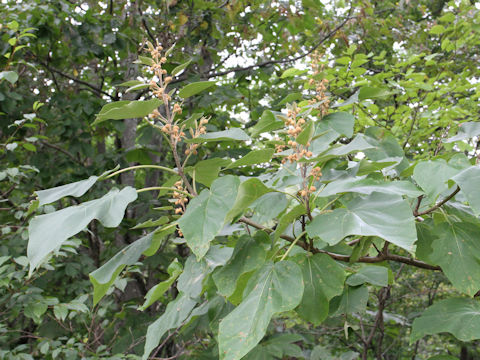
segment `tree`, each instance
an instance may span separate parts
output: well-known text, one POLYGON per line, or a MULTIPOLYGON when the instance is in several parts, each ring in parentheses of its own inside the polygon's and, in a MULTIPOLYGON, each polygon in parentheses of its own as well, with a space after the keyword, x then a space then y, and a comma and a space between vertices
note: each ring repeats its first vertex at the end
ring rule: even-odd
POLYGON ((433 358, 437 355, 473 356, 480 331, 476 325, 479 251, 476 242, 479 226, 480 199, 475 188, 479 178, 476 63, 472 60, 477 42, 478 9, 469 2, 440 2, 427 8, 424 2, 335 3, 331 7, 311 0, 293 4, 257 2, 168 2, 158 9, 154 1, 130 3, 54 3, 42 6, 33 2, 7 5, 3 70, 2 93, 22 104, 22 109, 0 101, 1 109, 11 120, 32 107, 40 116, 24 114, 25 120, 2 130, 3 155, 11 165, 4 173, 9 182, 1 192, 11 207, 5 209, 3 268, 7 275, 2 296, 7 327, 4 338, 9 345, 3 356, 79 356, 89 358, 116 357, 283 358, 433 358), (36 67, 38 95, 45 106, 26 97, 36 85, 24 79, 36 67), (19 181, 29 169, 39 169, 38 185, 19 181), (252 64, 230 66, 228 59, 240 54, 252 64), (59 164, 63 171, 60 175, 45 170, 48 164, 59 164), (37 199, 29 204, 26 197, 34 185, 37 199), (27 259, 24 245, 12 244, 28 237, 27 259), (93 294, 85 283, 87 272, 93 287, 93 294), (51 26, 59 16, 69 20, 51 26))

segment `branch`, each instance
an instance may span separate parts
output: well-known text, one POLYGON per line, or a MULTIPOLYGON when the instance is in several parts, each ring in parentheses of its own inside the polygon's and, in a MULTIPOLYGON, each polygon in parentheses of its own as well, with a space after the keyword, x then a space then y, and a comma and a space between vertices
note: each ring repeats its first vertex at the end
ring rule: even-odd
MULTIPOLYGON (((289 57, 281 59, 275 60, 270 60, 262 62, 252 65, 244 67, 238 67, 227 69, 223 71, 218 72, 214 72, 204 75, 205 78, 208 79, 221 76, 226 75, 232 72, 236 72, 245 71, 251 70, 255 68, 260 68, 272 65, 293 62, 303 58, 314 52, 317 48, 334 35, 352 18, 351 14, 353 10, 353 6, 351 6, 348 14, 341 23, 326 35, 307 51, 304 53, 294 57, 289 57)), ((169 83, 173 84, 184 81, 186 80, 186 76, 182 76, 169 83)))
POLYGON ((69 157, 70 159, 79 164, 84 165, 81 161, 76 158, 75 157, 75 156, 66 150, 57 145, 51 144, 45 141, 40 141, 41 144, 56 150, 61 152, 69 157))
MULTIPOLYGON (((374 257, 363 257, 359 258, 357 262, 366 263, 377 263, 385 261, 393 261, 410 265, 420 268, 431 270, 436 270, 440 271, 441 269, 439 266, 431 265, 421 261, 398 255, 393 254, 381 255, 374 257)), ((324 253, 336 260, 346 262, 350 262, 350 256, 337 254, 322 250, 315 249, 315 252, 324 253)))
POLYGON ((50 72, 58 74, 63 77, 73 81, 76 83, 87 86, 88 88, 92 90, 96 93, 98 94, 102 94, 107 96, 113 100, 118 100, 117 97, 110 94, 104 91, 100 88, 95 85, 82 80, 51 67, 45 62, 37 58, 38 62, 43 66, 50 72))
POLYGON ((457 188, 449 195, 441 201, 429 209, 422 212, 418 212, 418 208, 420 204, 419 204, 421 200, 420 198, 419 201, 415 210, 414 211, 414 216, 420 216, 428 214, 434 211, 443 205, 451 199, 460 191, 460 187, 458 185, 457 188))
POLYGON ((142 12, 140 4, 138 4, 137 9, 141 17, 141 21, 143 26, 151 40, 154 45, 156 41, 156 40, 146 22, 143 12, 142 12))
MULTIPOLYGON (((389 254, 380 254, 375 257, 362 257, 357 260, 357 262, 366 263, 377 263, 385 261, 393 261, 410 265, 420 268, 431 270, 436 270, 441 271, 440 266, 431 265, 421 261, 398 255, 387 253, 389 254)), ((314 248, 310 249, 307 243, 303 241, 298 241, 297 244, 307 251, 314 253, 322 253, 327 255, 336 260, 344 262, 350 262, 350 256, 338 254, 314 248)), ((238 221, 246 224, 260 230, 263 230, 269 233, 273 232, 273 230, 255 222, 245 217, 241 217, 238 221)), ((279 237, 290 242, 294 242, 296 238, 286 235, 282 235, 279 237)))
POLYGON ((252 65, 245 67, 237 67, 229 69, 219 72, 207 74, 206 77, 209 78, 221 76, 234 72, 245 71, 250 70, 255 68, 259 68, 271 65, 287 63, 296 61, 305 57, 314 52, 317 48, 334 35, 353 17, 350 16, 353 9, 353 5, 350 9, 348 14, 342 22, 320 40, 306 52, 297 56, 290 58, 285 58, 277 60, 270 60, 252 65))

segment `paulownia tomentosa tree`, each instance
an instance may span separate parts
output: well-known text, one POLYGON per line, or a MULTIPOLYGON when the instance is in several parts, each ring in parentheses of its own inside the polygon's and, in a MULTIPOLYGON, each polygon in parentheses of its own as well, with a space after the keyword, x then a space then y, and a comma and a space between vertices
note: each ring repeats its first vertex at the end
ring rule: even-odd
MULTIPOLYGON (((28 252, 31 273, 43 265, 67 239, 80 232, 95 218, 106 227, 118 227, 128 205, 137 199, 137 194, 146 191, 158 191, 171 199, 172 205, 160 209, 168 214, 136 227, 155 229, 129 245, 90 275, 94 288, 93 305, 101 300, 124 269, 157 252, 165 240, 186 244, 192 253, 183 265, 175 259, 168 268, 169 278, 150 289, 140 310, 144 310, 158 300, 176 282, 177 296, 148 328, 143 359, 154 356, 167 332, 180 329, 200 316, 208 316, 213 336, 205 342, 218 344, 219 359, 235 360, 254 355, 272 319, 280 314, 318 325, 330 318, 364 311, 368 299, 369 285, 381 287, 375 325, 365 336, 363 358, 368 358, 369 345, 381 321, 389 289, 405 266, 442 272, 462 295, 437 301, 412 323, 411 342, 428 335, 447 331, 464 342, 480 338, 480 305, 474 296, 480 289, 480 246, 478 241, 480 206, 480 169, 475 158, 455 151, 426 160, 411 162, 393 137, 384 129, 371 126, 363 132, 354 133, 355 117, 348 110, 357 104, 386 94, 380 89, 361 87, 350 99, 332 104, 327 92, 329 81, 320 54, 312 56, 312 73, 305 85, 305 99, 287 106, 284 113, 265 111, 257 124, 246 131, 238 128, 209 132, 207 119, 199 113, 187 118, 181 116, 183 100, 216 86, 211 80, 188 84, 178 91, 169 91, 168 85, 189 63, 178 66, 168 74, 163 65, 171 51, 148 43, 149 57, 140 57, 140 62, 149 67, 154 79, 148 83, 136 81, 125 84, 133 89, 151 88, 153 97, 148 100, 113 102, 104 106, 94 122, 140 117, 155 131, 159 131, 171 148, 176 167, 171 169, 160 165, 141 165, 112 171, 77 182, 37 192, 36 206, 52 203, 66 196, 80 197, 99 181, 110 179, 123 172, 151 168, 171 173, 171 179, 162 186, 137 189, 131 187, 115 188, 100 198, 37 217, 30 222, 28 252), (203 143, 249 142, 252 151, 238 159, 214 157, 190 162, 203 143), (254 167, 251 176, 235 176, 235 168, 254 167)), ((456 136, 446 139, 445 143, 467 141, 480 134, 480 123, 470 122, 462 125, 456 136)), ((290 68, 282 76, 298 76, 298 71, 290 68)))

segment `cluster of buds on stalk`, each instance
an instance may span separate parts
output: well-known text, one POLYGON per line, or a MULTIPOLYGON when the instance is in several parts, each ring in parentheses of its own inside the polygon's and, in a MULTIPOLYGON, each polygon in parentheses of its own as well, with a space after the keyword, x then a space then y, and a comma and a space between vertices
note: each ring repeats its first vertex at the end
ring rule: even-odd
POLYGON ((316 191, 316 187, 313 184, 313 182, 318 181, 322 175, 321 170, 321 168, 317 166, 313 167, 307 175, 307 165, 303 164, 302 172, 303 182, 302 190, 299 191, 299 195, 304 198, 305 198, 307 202, 308 200, 309 195, 315 191, 316 191))
POLYGON ((276 153, 280 153, 280 152, 284 151, 287 145, 284 143, 282 141, 278 136, 275 136, 275 141, 280 142, 277 144, 275 144, 275 151, 276 153))
POLYGON ((151 56, 153 64, 150 67, 156 78, 152 79, 149 84, 153 95, 163 102, 165 109, 165 115, 163 115, 156 109, 149 114, 150 123, 155 125, 153 121, 158 120, 161 122, 160 128, 165 134, 169 135, 172 146, 175 146, 185 135, 182 128, 175 124, 175 116, 182 113, 182 108, 180 104, 175 103, 171 107, 171 94, 167 92, 166 88, 172 80, 172 76, 167 76, 167 71, 162 66, 167 60, 166 56, 162 53, 163 47, 159 45, 155 47, 149 43, 148 46, 148 50, 151 56))
MULTIPOLYGON (((170 145, 175 149, 179 142, 186 138, 185 129, 185 125, 178 126, 178 120, 175 120, 176 115, 182 113, 182 109, 181 104, 175 103, 171 107, 171 93, 166 92, 166 87, 172 80, 172 76, 167 76, 167 71, 161 67, 167 60, 162 52, 163 48, 160 46, 154 47, 149 43, 149 50, 153 63, 150 67, 158 80, 152 79, 150 85, 153 95, 162 100, 165 107, 165 115, 163 115, 156 109, 149 114, 149 123, 153 126, 158 128, 169 137, 170 145), (157 119, 161 124, 160 125, 154 124, 157 119)), ((199 122, 195 121, 195 128, 189 128, 191 137, 194 138, 206 133, 206 125, 209 119, 203 118, 199 122)), ((199 144, 189 144, 185 151, 185 155, 196 155, 199 144)))
POLYGON ((282 160, 282 163, 286 163, 287 159, 291 163, 299 160, 305 157, 309 157, 313 156, 312 152, 307 149, 310 145, 309 141, 306 145, 299 144, 296 140, 298 136, 303 130, 303 128, 306 122, 304 118, 298 116, 301 110, 294 104, 292 108, 288 110, 286 119, 285 120, 285 125, 288 129, 287 132, 289 136, 288 145, 293 151, 293 153, 282 160))
MULTIPOLYGON (((189 130, 191 137, 194 138, 206 133, 206 126, 204 126, 208 123, 209 119, 202 117, 199 122, 195 121, 195 129, 191 128, 189 130)), ((187 156, 191 154, 196 155, 199 144, 195 143, 191 144, 190 143, 188 147, 185 151, 185 155, 187 155, 187 156)))
POLYGON ((311 176, 312 177, 314 181, 318 181, 322 175, 321 168, 317 166, 311 169, 309 176, 311 176))
POLYGON ((330 100, 326 93, 328 83, 328 79, 324 78, 319 81, 314 78, 319 75, 323 72, 324 68, 324 64, 321 64, 322 55, 316 52, 312 55, 312 63, 313 76, 309 81, 309 85, 315 85, 316 94, 314 98, 309 101, 310 105, 318 103, 321 116, 324 116, 328 114, 330 104, 330 100))
POLYGON ((175 203, 174 201, 175 206, 179 206, 175 209, 175 214, 183 214, 185 211, 185 206, 188 201, 188 199, 182 192, 184 192, 187 190, 183 188, 183 183, 180 179, 180 181, 177 181, 174 185, 176 189, 180 191, 180 192, 176 191, 173 192, 173 197, 175 201, 175 203))
POLYGON ((305 189, 305 188, 300 191, 300 196, 306 198, 308 195, 316 190, 316 187, 312 185, 305 189))

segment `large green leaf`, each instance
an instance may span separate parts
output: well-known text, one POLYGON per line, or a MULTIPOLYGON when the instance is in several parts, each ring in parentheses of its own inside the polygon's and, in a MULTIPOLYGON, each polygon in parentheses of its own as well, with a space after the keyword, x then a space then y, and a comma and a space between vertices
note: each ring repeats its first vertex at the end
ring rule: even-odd
POLYGON ((215 81, 200 81, 202 82, 197 82, 189 84, 184 87, 178 92, 178 96, 179 96, 184 99, 190 97, 199 93, 215 85, 215 81))
POLYGON ((247 141, 251 138, 242 130, 238 128, 233 128, 231 129, 222 131, 214 132, 210 132, 206 133, 194 138, 186 139, 185 142, 190 143, 216 142, 223 141, 247 141))
POLYGON ((415 167, 413 174, 413 178, 422 189, 424 189, 430 199, 434 201, 438 196, 449 188, 447 181, 454 177, 455 175, 459 174, 464 167, 461 162, 460 165, 456 162, 450 161, 448 164, 443 158, 431 161, 423 161, 418 163, 415 167))
POLYGON ((453 177, 452 180, 456 182, 459 186, 467 199, 469 204, 476 216, 480 215, 480 193, 479 189, 480 181, 480 166, 472 166, 462 171, 453 177))
POLYGON ((238 279, 244 274, 257 269, 263 265, 266 256, 266 252, 262 245, 253 238, 247 235, 243 235, 237 242, 232 256, 225 266, 217 270, 213 275, 213 279, 218 289, 218 293, 228 298, 233 294, 236 288, 238 279))
POLYGON ((469 139, 475 136, 476 136, 480 135, 480 122, 476 121, 474 122, 467 122, 460 124, 459 125, 458 131, 457 135, 454 136, 443 141, 446 143, 449 143, 457 141, 469 139))
POLYGON ((176 299, 168 304, 165 311, 157 320, 150 324, 147 330, 146 340, 142 359, 147 360, 150 354, 159 344, 161 339, 168 330, 175 329, 181 327, 186 321, 192 313, 197 303, 203 287, 202 283, 206 276, 218 266, 224 265, 228 258, 224 259, 224 253, 231 254, 231 252, 226 252, 222 249, 218 247, 212 246, 204 259, 197 262, 195 256, 190 256, 186 261, 183 273, 179 277, 177 283, 177 289, 179 292, 176 299))
POLYGON ((250 152, 246 155, 235 161, 226 167, 227 169, 234 168, 241 166, 258 164, 265 163, 270 161, 275 151, 272 147, 268 149, 254 150, 250 152))
POLYGON ((134 118, 140 118, 146 116, 151 113, 154 109, 158 108, 162 103, 159 99, 155 98, 145 101, 130 101, 126 100, 110 103, 104 106, 99 113, 96 118, 92 126, 102 122, 110 119, 114 120, 134 118))
POLYGON ((301 271, 297 264, 287 261, 283 261, 275 264, 271 263, 265 264, 251 280, 245 292, 246 296, 240 305, 236 308, 221 321, 219 329, 219 346, 220 360, 236 360, 240 359, 256 346, 263 337, 273 315, 295 308, 301 301, 304 289, 301 271))
POLYGON ((337 112, 326 115, 322 120, 321 123, 326 123, 332 129, 336 131, 339 135, 343 135, 349 138, 353 137, 353 130, 355 119, 350 113, 344 112, 337 112))
POLYGON ((39 206, 46 204, 52 203, 66 196, 72 196, 79 197, 86 193, 96 182, 98 178, 97 176, 90 176, 89 178, 84 180, 44 190, 37 190, 36 193, 38 197, 39 202, 39 206))
POLYGON ((271 220, 280 214, 288 205, 288 201, 284 193, 276 192, 272 192, 263 195, 252 203, 249 207, 255 212, 252 220, 258 223, 263 224, 271 220))
POLYGON ((401 162, 395 167, 395 171, 398 175, 400 173, 409 166, 402 147, 395 136, 383 127, 372 126, 366 129, 365 134, 368 140, 368 142, 375 146, 373 148, 364 150, 365 155, 371 160, 376 161, 387 160, 393 158, 402 158, 401 162))
POLYGON ((457 289, 473 297, 480 288, 480 240, 479 242, 480 227, 476 224, 465 222, 459 223, 442 223, 435 226, 435 233, 437 237, 431 244, 432 253, 428 257, 432 262, 439 265, 448 278, 457 289))
POLYGON ((196 163, 194 166, 186 168, 185 171, 186 172, 195 179, 195 181, 210 187, 212 183, 218 176, 218 174, 221 168, 231 163, 231 161, 227 159, 215 158, 203 160, 196 163))
POLYGON ((256 137, 262 133, 268 132, 282 128, 284 126, 284 122, 276 117, 273 112, 269 110, 265 110, 262 115, 260 119, 255 126, 251 129, 251 133, 252 137, 256 137))
POLYGON ((349 137, 349 138, 353 136, 354 119, 353 116, 345 112, 338 112, 329 114, 322 119, 322 121, 317 122, 315 133, 312 139, 310 149, 313 153, 316 156, 328 150, 331 142, 335 140, 342 135, 349 137))
POLYGON ((347 192, 354 192, 364 194, 370 194, 373 192, 377 192, 400 195, 406 195, 410 197, 417 197, 423 194, 423 192, 417 189, 411 182, 405 181, 395 181, 387 182, 368 178, 354 177, 347 177, 349 178, 337 179, 326 185, 318 194, 319 197, 326 197, 340 193, 347 192))
POLYGON ((364 265, 354 274, 348 277, 346 283, 351 286, 356 286, 368 283, 372 285, 384 287, 388 285, 388 270, 386 267, 373 265, 364 265))
POLYGON ((302 159, 303 162, 320 161, 326 161, 333 158, 347 155, 354 152, 363 151, 369 149, 375 148, 375 146, 369 143, 366 139, 366 137, 359 133, 351 142, 345 145, 335 145, 329 148, 325 151, 319 154, 315 154, 314 158, 310 159, 302 159))
POLYGON ((480 304, 478 300, 465 298, 452 298, 439 301, 426 309, 420 317, 415 319, 413 323, 410 343, 412 343, 427 335, 449 332, 461 341, 471 341, 476 339, 480 339, 480 304))
POLYGON ((368 288, 364 285, 356 287, 353 287, 346 285, 342 296, 336 298, 332 300, 332 309, 335 309, 333 315, 349 314, 356 313, 360 313, 365 312, 368 300, 368 288))
POLYGON ((378 161, 370 161, 366 159, 362 159, 355 167, 357 170, 356 175, 359 176, 370 174, 370 173, 385 169, 384 171, 389 170, 384 168, 390 168, 396 166, 402 162, 403 158, 399 157, 392 157, 394 158, 389 158, 378 161))
POLYGON ((73 206, 48 214, 37 216, 33 218, 29 225, 29 239, 27 253, 30 264, 30 273, 44 260, 46 256, 59 247, 67 239, 75 235, 86 227, 93 219, 97 219, 106 227, 117 227, 120 223, 124 215, 125 210, 128 204, 137 199, 137 193, 135 189, 130 187, 126 187, 120 191, 117 188, 112 190, 101 198, 87 202, 77 206, 73 206))
POLYGON ((182 272, 183 268, 176 258, 169 266, 167 269, 169 275, 168 279, 165 280, 159 283, 150 289, 145 296, 145 301, 143 305, 138 309, 143 311, 156 301, 160 299, 163 295, 170 287, 182 272))
POLYGON ((194 256, 191 256, 187 259, 183 273, 179 276, 177 288, 179 292, 176 299, 168 304, 165 311, 156 321, 149 325, 147 332, 144 353, 142 359, 146 360, 155 347, 158 345, 162 337, 168 330, 180 327, 184 321, 188 318, 197 303, 197 297, 201 294, 203 278, 209 273, 209 269, 204 259, 198 262, 196 261, 194 256))
POLYGON ((410 206, 401 196, 378 193, 375 192, 365 197, 358 197, 347 203, 345 208, 339 208, 328 213, 316 216, 311 223, 307 225, 306 229, 309 236, 313 237, 317 236, 331 245, 335 245, 345 237, 351 235, 378 236, 410 252, 414 250, 414 243, 417 238, 414 220, 410 206))
POLYGON ((328 317, 329 307, 329 302, 333 297, 342 294, 346 275, 342 266, 325 254, 315 254, 313 256, 302 254, 296 257, 296 262, 300 267, 302 271, 304 283, 304 291, 301 303, 297 309, 298 314, 305 320, 311 322, 315 325, 318 325, 328 317))
POLYGON ((265 194, 274 191, 263 184, 263 182, 256 178, 251 178, 241 183, 239 187, 235 202, 231 209, 226 216, 226 220, 229 222, 235 218, 243 213, 248 207, 251 204, 260 197, 265 194))
POLYGON ((126 266, 135 264, 143 253, 144 254, 153 247, 158 248, 158 247, 163 236, 156 236, 155 232, 153 232, 137 240, 120 251, 106 263, 89 275, 91 281, 94 287, 93 302, 95 306, 104 296, 117 277, 126 266))
POLYGON ((201 258, 205 255, 209 248, 210 243, 223 227, 227 214, 233 206, 237 197, 237 190, 240 184, 240 178, 230 175, 219 178, 213 182, 210 190, 206 189, 204 190, 188 204, 185 214, 180 218, 179 223, 180 228, 188 245, 197 257, 201 258))

